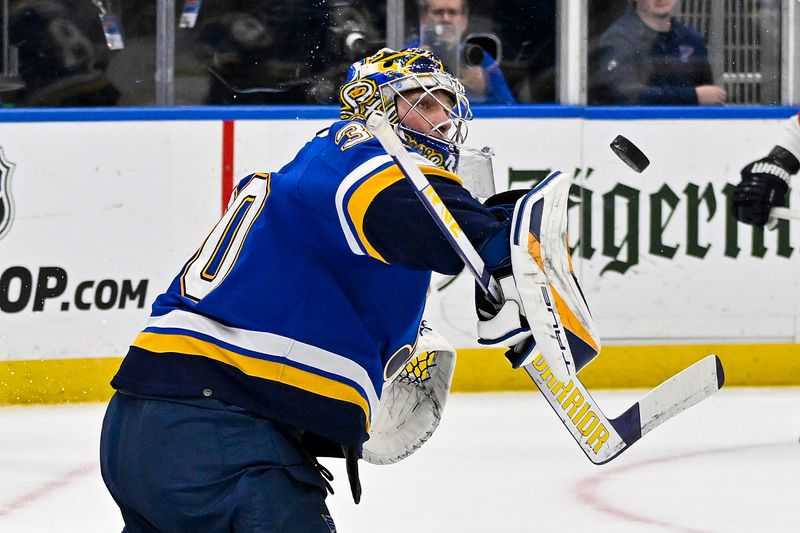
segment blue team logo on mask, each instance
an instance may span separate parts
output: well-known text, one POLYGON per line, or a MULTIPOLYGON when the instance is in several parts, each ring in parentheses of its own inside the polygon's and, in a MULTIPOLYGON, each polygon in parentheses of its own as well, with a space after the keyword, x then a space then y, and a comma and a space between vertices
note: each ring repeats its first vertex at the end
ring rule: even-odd
POLYGON ((13 199, 11 195, 10 184, 11 177, 15 166, 14 164, 6 160, 2 147, 0 147, 0 239, 2 239, 9 231, 13 222, 14 208, 13 199))

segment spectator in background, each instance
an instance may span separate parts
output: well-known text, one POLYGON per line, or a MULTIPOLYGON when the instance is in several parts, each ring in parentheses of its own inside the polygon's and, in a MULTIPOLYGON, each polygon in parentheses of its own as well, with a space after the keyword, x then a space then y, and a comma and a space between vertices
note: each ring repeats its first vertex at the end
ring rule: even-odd
POLYGON ((483 49, 477 57, 470 55, 471 61, 465 62, 463 57, 466 51, 462 41, 468 25, 468 9, 467 0, 418 0, 421 29, 428 27, 440 27, 436 32, 440 35, 451 34, 458 43, 456 57, 455 64, 447 64, 448 53, 438 48, 436 44, 428 41, 422 31, 419 39, 413 41, 406 46, 413 47, 419 46, 431 49, 444 59, 448 67, 454 72, 465 87, 467 95, 472 103, 509 104, 516 102, 497 62, 483 49))
POLYGON ((705 44, 701 35, 678 21, 672 16, 677 0, 633 0, 628 10, 604 32, 590 58, 589 103, 600 105, 722 105, 727 97, 725 90, 714 84, 705 44))
MULTIPOLYGON (((556 71, 556 0, 492 0, 483 0, 480 9, 489 14, 503 45, 502 71, 517 101, 526 102, 552 103, 556 101, 555 91, 556 71)), ((478 8, 474 4, 472 15, 473 20, 478 8)))
POLYGON ((72 107, 81 106, 115 106, 121 94, 106 75, 110 54, 99 19, 97 8, 88 1, 60 0, 26 0, 14 4, 9 17, 9 42, 18 48, 19 60, 19 73, 25 87, 4 97, 5 102, 13 105, 24 106, 72 107))
POLYGON ((315 0, 311 1, 289 0, 279 3, 269 0, 230 0, 202 7, 198 19, 198 55, 205 63, 210 76, 209 90, 204 102, 208 104, 234 105, 332 103, 337 99, 339 86, 344 80, 343 73, 352 62, 379 47, 378 31, 364 6, 358 0, 315 0))

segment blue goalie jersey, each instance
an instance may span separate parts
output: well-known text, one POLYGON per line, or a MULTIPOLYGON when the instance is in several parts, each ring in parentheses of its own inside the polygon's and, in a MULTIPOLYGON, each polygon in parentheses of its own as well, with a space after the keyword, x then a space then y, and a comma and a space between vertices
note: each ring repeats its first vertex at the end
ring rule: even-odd
MULTIPOLYGON (((247 175, 236 187, 227 210, 166 291, 155 300, 149 322, 135 340, 111 385, 123 393, 164 398, 213 398, 361 451, 382 389, 385 366, 392 356, 412 353, 432 272, 423 264, 419 270, 396 262, 404 253, 395 252, 385 236, 430 241, 427 235, 404 235, 386 230, 375 206, 386 201, 387 191, 400 190, 401 172, 360 121, 338 122, 306 144, 293 161, 276 173, 247 175)), ((412 155, 426 174, 464 197, 455 209, 470 212, 464 216, 467 226, 475 226, 475 240, 480 242, 492 219, 460 186, 457 177, 416 154, 412 155)), ((443 255, 453 255, 446 243, 439 243, 443 255)))

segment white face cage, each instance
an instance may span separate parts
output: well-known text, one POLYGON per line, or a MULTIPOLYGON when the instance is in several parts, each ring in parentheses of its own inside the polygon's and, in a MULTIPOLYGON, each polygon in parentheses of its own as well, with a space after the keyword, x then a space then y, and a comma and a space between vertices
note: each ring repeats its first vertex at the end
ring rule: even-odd
POLYGON ((410 101, 404 94, 411 90, 420 89, 445 110, 447 118, 436 125, 427 118, 426 114, 420 111, 419 115, 430 125, 429 131, 416 131, 402 124, 403 117, 397 116, 397 127, 426 137, 436 142, 448 144, 453 152, 457 153, 461 145, 465 142, 468 135, 468 126, 467 121, 472 120, 473 116, 462 84, 455 77, 443 72, 433 72, 431 73, 413 73, 400 79, 384 83, 381 88, 384 110, 388 115, 397 113, 396 108, 397 99, 403 99, 410 109, 407 114, 416 113, 419 104, 425 100, 423 93, 414 101, 410 101))

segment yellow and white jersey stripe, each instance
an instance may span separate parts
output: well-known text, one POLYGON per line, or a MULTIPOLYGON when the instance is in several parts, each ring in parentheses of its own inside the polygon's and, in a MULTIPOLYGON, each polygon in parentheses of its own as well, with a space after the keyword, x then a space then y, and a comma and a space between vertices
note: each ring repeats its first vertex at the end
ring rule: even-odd
MULTIPOLYGON (((389 155, 380 155, 372 158, 361 164, 345 176, 336 191, 335 202, 340 225, 351 251, 357 255, 368 255, 385 263, 387 262, 375 249, 364 234, 364 220, 367 210, 376 196, 388 187, 405 177, 389 155)), ((461 180, 454 174, 438 167, 417 152, 409 151, 411 158, 425 174, 443 177, 461 184, 461 180)))
POLYGON ((198 314, 179 310, 174 310, 164 315, 151 317, 146 327, 135 340, 133 345, 153 353, 177 353, 210 358, 237 368, 247 375, 284 383, 326 397, 359 405, 369 421, 380 399, 366 370, 349 358, 291 338, 271 333, 230 327, 198 314))

